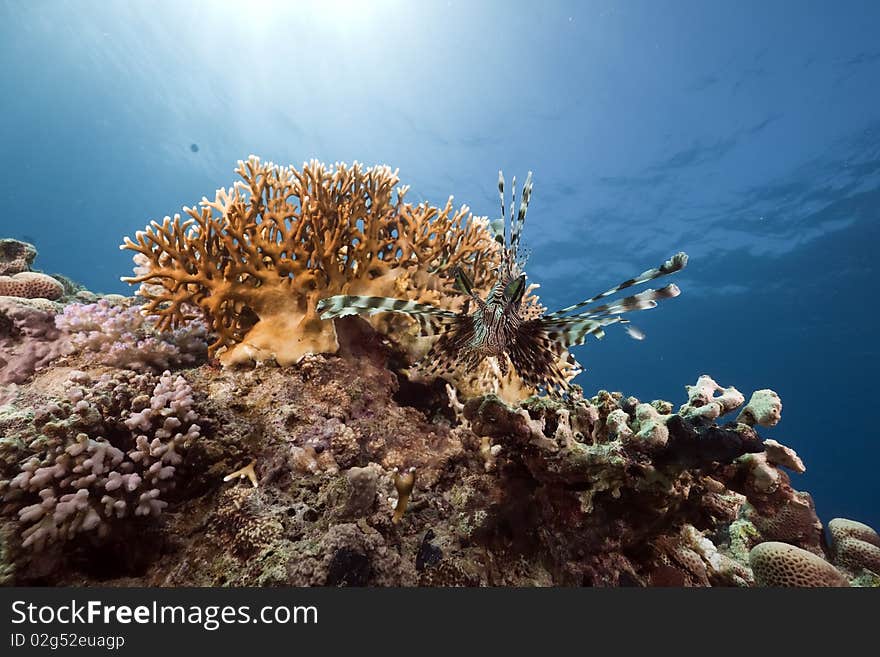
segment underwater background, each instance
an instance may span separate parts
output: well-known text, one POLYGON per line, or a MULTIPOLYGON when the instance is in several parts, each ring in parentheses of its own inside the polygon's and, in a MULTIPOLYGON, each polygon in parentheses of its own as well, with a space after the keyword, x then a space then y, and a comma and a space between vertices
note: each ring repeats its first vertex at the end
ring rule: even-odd
POLYGON ((0 235, 34 242, 42 270, 62 273, 96 291, 133 293, 119 278, 131 273, 131 254, 117 250, 123 237, 232 183, 235 163, 253 153, 282 164, 308 161, 388 163, 412 189, 408 198, 442 205, 450 194, 477 214, 497 217, 497 170, 522 178, 532 169, 535 185, 524 239, 532 254, 527 271, 549 309, 577 302, 684 250, 692 257, 688 269, 676 278, 683 295, 633 319, 648 337, 637 343, 619 329, 574 351, 587 370, 578 380, 589 395, 600 389, 685 402, 682 384, 704 373, 741 390, 775 389, 784 402, 782 423, 764 433, 796 449, 808 468, 791 483, 813 494, 820 519, 844 516, 880 527, 875 377, 880 363, 875 335, 876 252, 880 237, 880 5, 873 2, 401 2, 387 1, 123 2, 0 1, 0 147, 6 168, 0 182, 0 235))

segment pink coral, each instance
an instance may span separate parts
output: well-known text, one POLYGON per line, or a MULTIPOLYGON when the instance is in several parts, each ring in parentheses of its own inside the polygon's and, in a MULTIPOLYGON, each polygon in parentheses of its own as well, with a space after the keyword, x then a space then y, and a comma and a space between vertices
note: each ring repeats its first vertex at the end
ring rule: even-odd
POLYGON ((94 380, 83 372, 73 372, 68 381, 68 402, 51 404, 36 413, 33 437, 28 442, 30 455, 18 460, 22 464, 7 478, 0 479, 0 493, 5 504, 3 512, 16 515, 21 526, 22 546, 40 550, 47 544, 69 540, 81 533, 92 533, 103 539, 109 534, 114 523, 129 516, 158 516, 168 504, 162 498, 174 485, 176 470, 183 460, 183 452, 199 438, 201 432, 190 386, 184 378, 166 372, 160 377, 119 373, 94 380))
POLYGON ((99 362, 113 366, 141 371, 151 369, 159 371, 176 367, 194 365, 207 356, 207 330, 200 322, 193 320, 174 330, 159 332, 155 326, 155 320, 145 318, 138 308, 114 304, 106 299, 100 299, 96 304, 69 304, 56 319, 56 326, 66 332, 69 337, 69 350, 73 352, 88 352, 94 354, 99 362))
POLYGON ((55 316, 57 305, 51 302, 39 299, 34 300, 12 297, 1 297, 0 302, 0 384, 21 383, 27 380, 37 369, 46 365, 63 352, 64 344, 61 331, 55 326, 55 316))

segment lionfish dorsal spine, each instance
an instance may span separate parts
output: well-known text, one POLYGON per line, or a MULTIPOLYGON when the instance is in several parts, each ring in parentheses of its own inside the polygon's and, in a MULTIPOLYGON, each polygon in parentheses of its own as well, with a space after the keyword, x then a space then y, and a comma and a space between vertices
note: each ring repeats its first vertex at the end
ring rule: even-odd
MULTIPOLYGON (((510 248, 514 259, 518 257, 519 244, 526 217, 532 189, 532 172, 529 171, 525 182, 523 186, 522 197, 516 219, 512 224, 511 229, 510 248)), ((511 211, 511 218, 513 216, 511 211)))
POLYGON ((505 182, 502 171, 499 169, 498 188, 500 203, 500 207, 502 223, 503 228, 502 233, 503 244, 507 245, 507 226, 505 208, 504 188, 505 182))

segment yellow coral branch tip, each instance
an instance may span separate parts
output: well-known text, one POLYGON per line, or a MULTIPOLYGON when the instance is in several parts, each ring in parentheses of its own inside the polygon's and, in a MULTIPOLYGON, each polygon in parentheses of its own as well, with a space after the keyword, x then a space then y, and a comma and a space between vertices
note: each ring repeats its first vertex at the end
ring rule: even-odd
POLYGON ((255 470, 256 460, 253 460, 247 465, 225 476, 223 481, 226 482, 236 479, 249 479, 254 488, 258 488, 258 482, 255 470))

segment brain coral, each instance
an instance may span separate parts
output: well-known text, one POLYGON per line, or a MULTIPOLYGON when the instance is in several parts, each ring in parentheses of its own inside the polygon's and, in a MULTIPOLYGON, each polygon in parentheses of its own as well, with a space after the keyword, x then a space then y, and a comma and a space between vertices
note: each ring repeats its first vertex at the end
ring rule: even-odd
POLYGON ((750 551, 749 560, 755 579, 760 586, 779 587, 848 587, 848 580, 834 566, 815 554, 789 544, 778 542, 765 542, 757 545, 750 551))
MULTIPOLYGON (((213 201, 204 197, 197 208, 184 208, 187 219, 166 217, 162 223, 155 222, 119 247, 135 251, 136 275, 122 280, 141 284, 140 293, 146 298, 145 313, 159 315, 159 330, 176 327, 198 308, 217 337, 209 351, 226 363, 273 358, 282 365, 298 361, 306 353, 335 352, 339 347, 332 323, 320 320, 315 311, 318 298, 339 294, 405 297, 449 307, 456 302, 452 269, 458 265, 468 270, 478 287, 484 287, 498 258, 498 249, 484 219, 472 217, 466 206, 454 211, 451 197, 442 209, 421 202, 417 207, 403 201, 408 187, 397 187, 400 178, 387 166, 336 165, 335 169, 313 160, 301 169, 277 166, 253 156, 235 169, 242 179, 231 188, 218 190, 213 201)), ((407 318, 378 318, 375 322, 412 322, 407 318)))
POLYGON ((42 273, 25 271, 9 276, 0 276, 0 296, 9 296, 25 298, 41 298, 53 300, 60 298, 64 293, 64 287, 60 282, 51 276, 42 273))
POLYGON ((867 569, 880 575, 880 536, 869 526, 856 521, 840 518, 834 518, 829 522, 828 527, 831 536, 832 548, 836 565, 843 570, 856 574, 862 569, 867 569))

